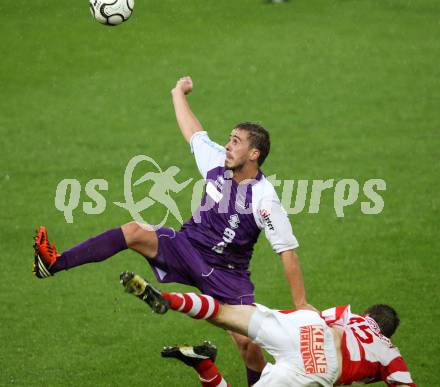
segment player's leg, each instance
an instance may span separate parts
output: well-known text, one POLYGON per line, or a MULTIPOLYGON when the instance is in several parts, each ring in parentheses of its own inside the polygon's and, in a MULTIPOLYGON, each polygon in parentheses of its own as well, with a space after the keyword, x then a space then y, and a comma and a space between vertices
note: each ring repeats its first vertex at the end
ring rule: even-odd
POLYGON ((133 221, 126 224, 121 227, 126 242, 128 247, 146 257, 153 259, 156 257, 158 250, 158 238, 155 230, 149 225, 133 221))
MULTIPOLYGON (((213 296, 223 303, 231 305, 252 305, 254 302, 254 287, 248 275, 237 275, 235 271, 215 270, 211 276, 203 278, 201 291, 205 294, 209 294, 213 296)), ((232 333, 232 337, 246 366, 246 375, 249 386, 255 384, 258 380, 266 363, 261 349, 245 336, 232 333)))
POLYGON ((266 361, 263 355, 261 348, 256 344, 248 337, 231 331, 230 333, 232 338, 235 343, 246 366, 248 386, 252 386, 260 379, 262 371, 266 365, 266 361))
POLYGON ((256 308, 250 305, 222 305, 215 299, 208 295, 192 293, 173 293, 161 292, 153 287, 143 278, 131 272, 123 272, 120 277, 120 281, 126 291, 136 296, 145 302, 156 312, 161 314, 165 313, 168 309, 186 314, 195 319, 202 319, 207 320, 211 323, 220 327, 247 336, 249 323, 256 308))
POLYGON ((155 257, 158 249, 158 239, 156 233, 150 226, 141 224, 136 222, 131 222, 123 226, 115 228, 104 232, 89 239, 59 254, 54 244, 48 240, 47 231, 45 227, 39 227, 35 240, 34 248, 35 252, 34 266, 33 271, 38 278, 44 278, 52 275, 59 271, 68 269, 88 263, 102 261, 128 248, 138 252, 143 255, 149 257, 155 257))
POLYGON ((212 344, 208 342, 204 342, 202 345, 194 346, 181 346, 165 347, 161 353, 162 357, 169 358, 174 358, 195 369, 199 376, 200 381, 203 387, 227 387, 229 386, 223 378, 216 365, 215 364, 215 360, 217 353, 217 348, 212 344))
MULTIPOLYGON (((148 282, 139 276, 132 273, 126 272, 121 274, 121 282, 127 291, 135 295, 146 302, 156 312, 158 308, 153 307, 155 303, 162 303, 163 307, 159 313, 164 313, 168 308, 185 314, 195 319, 205 319, 209 322, 217 326, 235 333, 242 337, 249 335, 255 340, 260 321, 263 319, 261 312, 255 306, 249 305, 226 305, 219 304, 217 300, 208 295, 191 293, 162 293, 158 290, 153 288, 148 282), (146 294, 153 294, 155 301, 147 300, 146 294), (251 320, 253 323, 253 332, 251 332, 251 320)), ((269 339, 269 345, 276 346, 276 344, 272 344, 269 339)))

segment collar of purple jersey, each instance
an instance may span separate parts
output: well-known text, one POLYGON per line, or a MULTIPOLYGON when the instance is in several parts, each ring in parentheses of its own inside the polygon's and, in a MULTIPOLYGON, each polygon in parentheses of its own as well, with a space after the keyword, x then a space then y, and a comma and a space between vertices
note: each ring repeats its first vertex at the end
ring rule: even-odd
POLYGON ((231 179, 234 183, 238 185, 238 184, 242 184, 253 185, 255 184, 262 179, 264 175, 262 171, 259 168, 256 177, 252 179, 246 179, 241 182, 242 183, 238 183, 233 179, 231 179))

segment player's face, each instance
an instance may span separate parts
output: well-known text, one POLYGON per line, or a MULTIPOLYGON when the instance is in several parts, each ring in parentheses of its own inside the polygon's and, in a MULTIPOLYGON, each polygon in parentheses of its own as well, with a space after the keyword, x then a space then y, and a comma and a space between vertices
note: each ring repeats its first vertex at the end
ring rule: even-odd
POLYGON ((226 149, 226 153, 225 168, 233 170, 241 169, 246 163, 250 161, 255 151, 256 150, 251 148, 248 138, 248 131, 242 130, 236 128, 232 131, 228 142, 225 147, 226 149))

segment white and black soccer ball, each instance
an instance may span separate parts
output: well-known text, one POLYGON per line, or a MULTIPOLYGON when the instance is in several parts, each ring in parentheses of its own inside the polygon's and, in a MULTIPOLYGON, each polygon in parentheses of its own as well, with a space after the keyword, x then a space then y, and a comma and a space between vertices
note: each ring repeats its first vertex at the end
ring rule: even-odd
POLYGON ((113 26, 118 25, 128 20, 133 12, 134 4, 134 0, 89 0, 90 10, 95 20, 103 24, 109 25, 113 26))

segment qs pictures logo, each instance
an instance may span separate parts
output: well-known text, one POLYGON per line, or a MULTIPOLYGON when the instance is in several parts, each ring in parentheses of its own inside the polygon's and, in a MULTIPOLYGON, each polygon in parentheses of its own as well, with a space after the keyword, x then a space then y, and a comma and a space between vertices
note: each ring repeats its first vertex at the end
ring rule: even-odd
MULTIPOLYGON (((281 204, 288 214, 296 214, 306 211, 310 214, 317 214, 320 210, 322 201, 332 200, 332 204, 336 217, 345 217, 345 209, 357 206, 364 215, 378 215, 384 210, 385 202, 380 192, 386 190, 386 182, 382 179, 373 178, 359 183, 356 179, 298 180, 277 180, 275 175, 266 177, 280 193, 281 204)), ((156 229, 163 226, 171 214, 182 225, 183 219, 173 195, 185 190, 193 181, 192 177, 180 183, 178 176, 181 171, 177 166, 171 166, 164 170, 160 166, 153 158, 145 155, 136 155, 128 162, 123 175, 123 201, 116 201, 112 204, 129 212, 132 219, 141 223, 149 223, 145 218, 147 210, 155 206, 160 206, 164 214, 159 223, 151 226, 156 229)), ((109 182, 104 179, 90 179, 83 188, 78 179, 63 179, 57 186, 54 199, 56 209, 62 212, 67 223, 74 223, 74 212, 80 205, 81 194, 84 193, 88 199, 82 202, 82 212, 91 215, 103 214, 107 206, 107 201, 102 192, 109 190, 109 182)), ((200 179, 192 184, 191 208, 195 222, 201 222, 200 212, 208 211, 220 201, 219 212, 228 212, 230 187, 220 181, 213 181, 200 179), (205 189, 207 194, 215 199, 200 206, 205 189)), ((238 186, 235 207, 238 213, 251 213, 253 208, 244 208, 242 201, 249 184, 254 185, 256 181, 248 180, 238 186)), ((267 224, 271 226, 270 214, 261 214, 267 224)))

